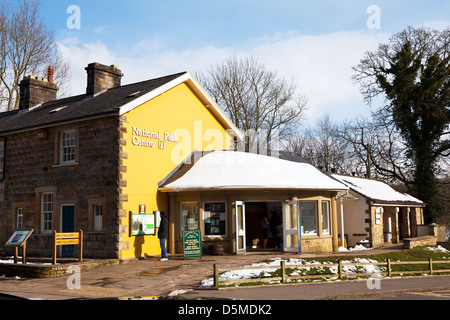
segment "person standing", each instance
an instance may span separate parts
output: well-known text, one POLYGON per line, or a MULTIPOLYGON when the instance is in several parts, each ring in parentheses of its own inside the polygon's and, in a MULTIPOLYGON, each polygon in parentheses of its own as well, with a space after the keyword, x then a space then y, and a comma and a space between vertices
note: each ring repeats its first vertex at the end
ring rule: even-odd
POLYGON ((167 261, 168 259, 167 251, 166 246, 166 241, 168 238, 168 218, 165 211, 160 211, 160 217, 161 219, 158 231, 158 237, 160 241, 161 253, 161 257, 160 261, 167 261))

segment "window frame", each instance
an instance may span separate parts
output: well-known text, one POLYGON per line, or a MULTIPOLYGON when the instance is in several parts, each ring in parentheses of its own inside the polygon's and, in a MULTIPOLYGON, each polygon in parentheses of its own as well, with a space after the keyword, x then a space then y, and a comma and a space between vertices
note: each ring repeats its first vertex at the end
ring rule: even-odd
POLYGON ((50 192, 43 192, 41 195, 41 203, 40 207, 41 211, 40 213, 41 217, 41 233, 46 234, 52 233, 53 229, 54 219, 53 214, 55 206, 54 198, 54 194, 50 192), (51 196, 51 201, 46 201, 45 196, 51 196), (49 209, 44 207, 49 204, 51 204, 51 210, 47 210, 49 209), (50 224, 50 228, 48 228, 49 226, 49 222, 50 224))
MULTIPOLYGON (((196 230, 200 229, 201 222, 200 221, 200 212, 198 202, 192 201, 182 201, 184 202, 180 202, 180 236, 182 236, 183 231, 189 231, 189 224, 187 220, 188 219, 184 217, 184 212, 183 214, 184 209, 184 205, 188 205, 193 206, 193 210, 194 208, 194 211, 196 206, 197 214, 196 213, 197 220, 197 229, 193 229, 191 230, 196 230)), ((195 217, 195 212, 194 215, 195 217)))
POLYGON ((319 201, 317 200, 301 200, 300 203, 300 210, 301 222, 300 226, 301 230, 300 230, 302 237, 305 236, 319 236, 318 219, 319 201), (302 211, 302 204, 306 204, 304 203, 313 203, 314 205, 314 225, 315 229, 314 232, 306 233, 304 231, 304 224, 305 220, 306 220, 303 212, 302 211))
MULTIPOLYGON (((203 233, 205 237, 211 237, 209 238, 218 237, 226 237, 227 235, 227 201, 207 201, 203 202, 203 217, 202 221, 203 233), (205 206, 209 204, 224 204, 223 214, 225 215, 225 219, 224 220, 220 220, 220 215, 219 217, 219 221, 224 221, 223 232, 220 230, 223 228, 219 228, 220 233, 216 233, 212 234, 209 232, 207 232, 207 225, 205 217, 205 211, 206 213, 205 206)), ((220 222, 219 223, 219 227, 221 227, 220 222)))
POLYGON ((321 233, 328 235, 332 233, 330 231, 331 223, 330 216, 331 204, 329 200, 321 200, 321 218, 322 222, 321 229, 321 233), (324 212, 324 208, 326 208, 326 216, 325 218, 324 212), (327 228, 324 228, 326 222, 327 226, 327 228))
POLYGON ((77 129, 71 129, 65 130, 60 132, 59 137, 59 164, 73 164, 77 162, 77 153, 78 149, 77 138, 77 129), (73 135, 73 137, 65 138, 65 135, 73 135), (72 144, 64 145, 66 141, 70 142, 72 144), (73 151, 74 152, 68 152, 73 151), (68 160, 65 159, 68 158, 68 160))

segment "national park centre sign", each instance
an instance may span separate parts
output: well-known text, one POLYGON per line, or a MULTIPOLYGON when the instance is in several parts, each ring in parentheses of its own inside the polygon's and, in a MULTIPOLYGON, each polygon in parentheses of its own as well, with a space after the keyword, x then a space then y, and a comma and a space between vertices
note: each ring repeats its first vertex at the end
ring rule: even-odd
POLYGON ((132 144, 139 147, 156 148, 164 150, 165 148, 166 142, 176 143, 180 140, 175 134, 171 134, 167 132, 162 133, 161 131, 155 131, 147 130, 146 128, 142 129, 133 126, 132 131, 132 144))

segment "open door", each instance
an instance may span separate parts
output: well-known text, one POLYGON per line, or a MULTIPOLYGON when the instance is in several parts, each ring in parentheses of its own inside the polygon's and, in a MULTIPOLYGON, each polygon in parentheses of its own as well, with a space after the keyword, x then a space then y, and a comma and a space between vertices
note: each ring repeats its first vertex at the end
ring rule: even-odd
POLYGON ((241 254, 246 252, 246 248, 245 227, 245 203, 242 201, 236 201, 235 204, 235 220, 236 226, 235 224, 236 236, 236 254, 241 254))
POLYGON ((282 203, 283 225, 283 252, 294 252, 301 253, 301 241, 300 224, 299 205, 299 201, 288 201, 282 203))

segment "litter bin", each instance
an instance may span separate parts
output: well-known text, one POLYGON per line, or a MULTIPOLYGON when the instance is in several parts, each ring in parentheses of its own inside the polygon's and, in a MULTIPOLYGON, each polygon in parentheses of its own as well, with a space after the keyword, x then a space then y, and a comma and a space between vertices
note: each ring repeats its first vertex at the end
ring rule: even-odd
POLYGON ((392 242, 392 232, 384 232, 384 241, 389 243, 392 242))

